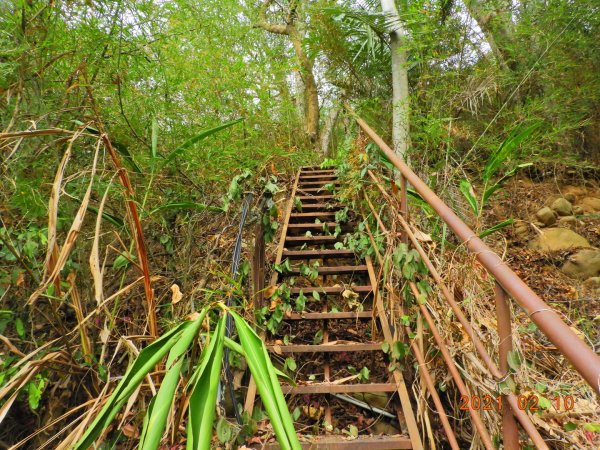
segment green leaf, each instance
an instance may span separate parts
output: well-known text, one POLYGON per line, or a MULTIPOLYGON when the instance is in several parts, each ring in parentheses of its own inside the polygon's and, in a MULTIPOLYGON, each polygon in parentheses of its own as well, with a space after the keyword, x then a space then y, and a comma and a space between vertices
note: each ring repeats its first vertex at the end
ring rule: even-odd
POLYGON ((367 367, 363 367, 360 371, 360 376, 361 380, 366 381, 369 379, 370 372, 368 368, 367 367))
POLYGON ((17 317, 14 324, 15 326, 15 330, 18 336, 22 339, 24 339, 26 335, 26 332, 23 320, 19 317, 17 317))
POLYGON ((234 120, 206 130, 202 131, 186 141, 174 150, 166 157, 164 162, 161 165, 160 169, 164 168, 168 164, 180 154, 188 148, 195 144, 197 142, 222 130, 232 126, 244 120, 240 118, 241 119, 234 120))
POLYGON ((135 256, 128 252, 122 252, 122 254, 117 257, 114 261, 112 267, 116 270, 127 267, 129 265, 130 261, 134 261, 135 260, 135 256))
POLYGON ((354 425, 350 425, 349 428, 349 435, 352 437, 357 438, 358 436, 358 428, 354 425))
POLYGON ((538 395, 538 404, 540 408, 545 409, 550 409, 551 405, 551 402, 545 397, 540 395, 539 397, 538 395))
POLYGON ((468 202, 476 216, 479 214, 479 208, 477 199, 476 199, 474 191, 471 184, 468 180, 464 179, 460 183, 459 189, 468 202))
POLYGON ((494 233, 512 224, 515 221, 512 219, 507 219, 485 230, 479 234, 479 237, 482 238, 494 233))
POLYGON ((216 431, 218 440, 222 443, 226 443, 230 441, 233 435, 233 431, 231 426, 227 420, 222 417, 220 417, 216 427, 216 431))
POLYGON ((297 366, 295 361, 294 358, 290 357, 287 357, 283 366, 293 372, 296 370, 297 366))
POLYGON ((568 422, 563 425, 564 430, 568 432, 572 431, 576 429, 577 429, 577 424, 576 424, 572 422, 568 422))
POLYGON ((387 342, 383 342, 381 347, 383 352, 387 354, 390 350, 390 344, 387 342))
POLYGON ((595 433, 600 433, 600 423, 587 423, 583 425, 584 430, 595 433))
POLYGON ((39 375, 35 379, 28 384, 28 401, 29 405, 32 410, 36 410, 39 406, 40 399, 46 383, 46 379, 39 375))
POLYGON ((315 334, 313 340, 313 344, 317 345, 321 343, 323 340, 323 330, 319 329, 315 334))
POLYGON ((292 413, 292 418, 294 421, 294 422, 298 420, 299 419, 301 415, 301 411, 299 407, 296 407, 292 413))
POLYGON ((318 291, 313 291, 312 294, 313 298, 318 301, 320 300, 320 295, 318 291))
POLYGON ((521 365, 522 362, 519 354, 515 351, 510 351, 508 354, 508 365, 515 371, 517 371, 521 365))
MULTIPOLYGON (((120 218, 116 216, 103 211, 102 216, 103 219, 109 222, 118 227, 123 227, 124 225, 124 221, 120 218)), ((87 210, 91 212, 96 215, 97 215, 99 211, 96 207, 89 205, 88 204, 87 209, 87 210)))

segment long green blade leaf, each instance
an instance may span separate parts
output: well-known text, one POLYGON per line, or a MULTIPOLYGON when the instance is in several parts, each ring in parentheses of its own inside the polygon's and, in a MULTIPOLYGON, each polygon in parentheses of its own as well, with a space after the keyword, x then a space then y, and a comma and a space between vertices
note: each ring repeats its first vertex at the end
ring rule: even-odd
POLYGON ((170 350, 178 341, 186 328, 190 326, 191 322, 184 322, 164 335, 146 348, 142 350, 115 389, 96 418, 88 428, 75 446, 73 450, 81 450, 88 449, 103 431, 108 427, 123 405, 133 393, 142 380, 170 350))
POLYGON ((264 406, 271 421, 278 443, 283 450, 300 450, 301 446, 299 442, 294 428, 294 424, 277 378, 276 372, 272 364, 263 341, 259 337, 243 318, 234 312, 230 311, 235 321, 241 345, 246 355, 246 360, 255 381, 264 406))
POLYGON ((525 128, 521 127, 516 127, 502 143, 490 158, 487 163, 482 174, 482 178, 485 183, 488 183, 499 168, 511 155, 517 147, 535 131, 540 127, 541 122, 537 122, 525 128))
POLYGON ((487 236, 507 226, 512 224, 514 222, 513 219, 507 219, 485 230, 479 234, 479 237, 482 238, 487 236))
POLYGON ((475 196, 471 183, 467 180, 463 178, 460 183, 459 189, 471 207, 475 215, 477 216, 479 212, 479 207, 478 202, 475 196))
POLYGON ((135 172, 142 173, 140 168, 129 151, 126 146, 118 142, 113 141, 112 144, 117 151, 135 172))
POLYGON ((242 121, 244 119, 239 119, 227 122, 218 126, 201 132, 189 139, 174 150, 167 156, 161 167, 162 168, 169 163, 185 150, 190 147, 197 142, 203 139, 224 129, 232 126, 242 121))
POLYGON ((225 323, 226 314, 222 315, 208 346, 202 352, 200 365, 193 377, 193 388, 189 403, 189 410, 187 428, 187 450, 210 450, 217 398, 218 385, 220 380, 221 366, 223 355, 225 323))
POLYGON ((144 424, 138 449, 142 450, 156 450, 159 446, 165 427, 169 411, 172 405, 175 395, 175 391, 177 387, 182 366, 184 361, 183 357, 197 335, 208 310, 206 307, 200 315, 188 328, 184 330, 176 344, 170 350, 166 366, 167 372, 162 382, 156 397, 152 399, 145 417, 144 424))

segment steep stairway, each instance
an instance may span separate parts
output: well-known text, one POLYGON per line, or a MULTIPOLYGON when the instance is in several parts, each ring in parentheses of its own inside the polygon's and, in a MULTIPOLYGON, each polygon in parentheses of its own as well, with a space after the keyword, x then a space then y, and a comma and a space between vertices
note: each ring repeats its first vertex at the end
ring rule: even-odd
MULTIPOLYGON (((296 421, 296 428, 304 449, 421 449, 422 446, 409 395, 400 370, 390 370, 390 365, 397 364, 383 350, 384 344, 393 345, 392 334, 377 287, 378 282, 372 263, 368 258, 362 259, 352 251, 343 247, 344 236, 354 228, 353 214, 335 199, 334 191, 340 185, 333 170, 314 167, 304 167, 298 172, 284 221, 275 264, 283 268, 280 273, 274 273, 271 284, 289 296, 289 304, 295 306, 293 311, 286 311, 276 333, 266 333, 266 342, 274 359, 295 367, 295 385, 285 384, 281 386, 296 421)), ((255 391, 251 384, 246 403, 246 410, 253 408, 255 391)), ((260 448, 279 449, 277 442, 269 442, 260 448)), ((271 310, 279 301, 271 299, 271 310)))

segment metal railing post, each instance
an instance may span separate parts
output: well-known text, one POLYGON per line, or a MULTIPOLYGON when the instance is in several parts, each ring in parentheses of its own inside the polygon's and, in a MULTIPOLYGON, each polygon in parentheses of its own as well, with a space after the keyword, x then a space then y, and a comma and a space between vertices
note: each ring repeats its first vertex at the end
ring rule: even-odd
MULTIPOLYGON (((504 377, 509 375, 508 355, 512 350, 511 312, 510 307, 509 298, 502 286, 496 280, 494 288, 496 309, 498 334, 500 339, 499 348, 499 369, 504 377)), ((518 425, 505 395, 502 395, 502 431, 504 448, 507 450, 519 450, 518 425)))

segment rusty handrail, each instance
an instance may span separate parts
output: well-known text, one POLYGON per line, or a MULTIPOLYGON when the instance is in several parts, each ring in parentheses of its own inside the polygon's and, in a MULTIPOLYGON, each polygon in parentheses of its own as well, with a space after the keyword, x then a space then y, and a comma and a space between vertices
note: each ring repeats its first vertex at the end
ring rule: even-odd
POLYGON ((359 126, 384 153, 389 160, 399 171, 402 176, 437 213, 442 219, 476 257, 479 262, 494 276, 497 282, 526 312, 529 317, 556 347, 569 361, 582 377, 594 390, 596 394, 600 395, 600 357, 580 339, 560 317, 519 277, 512 271, 496 253, 492 250, 415 174, 405 162, 401 160, 377 133, 362 119, 355 114, 348 106, 347 108, 359 126))

